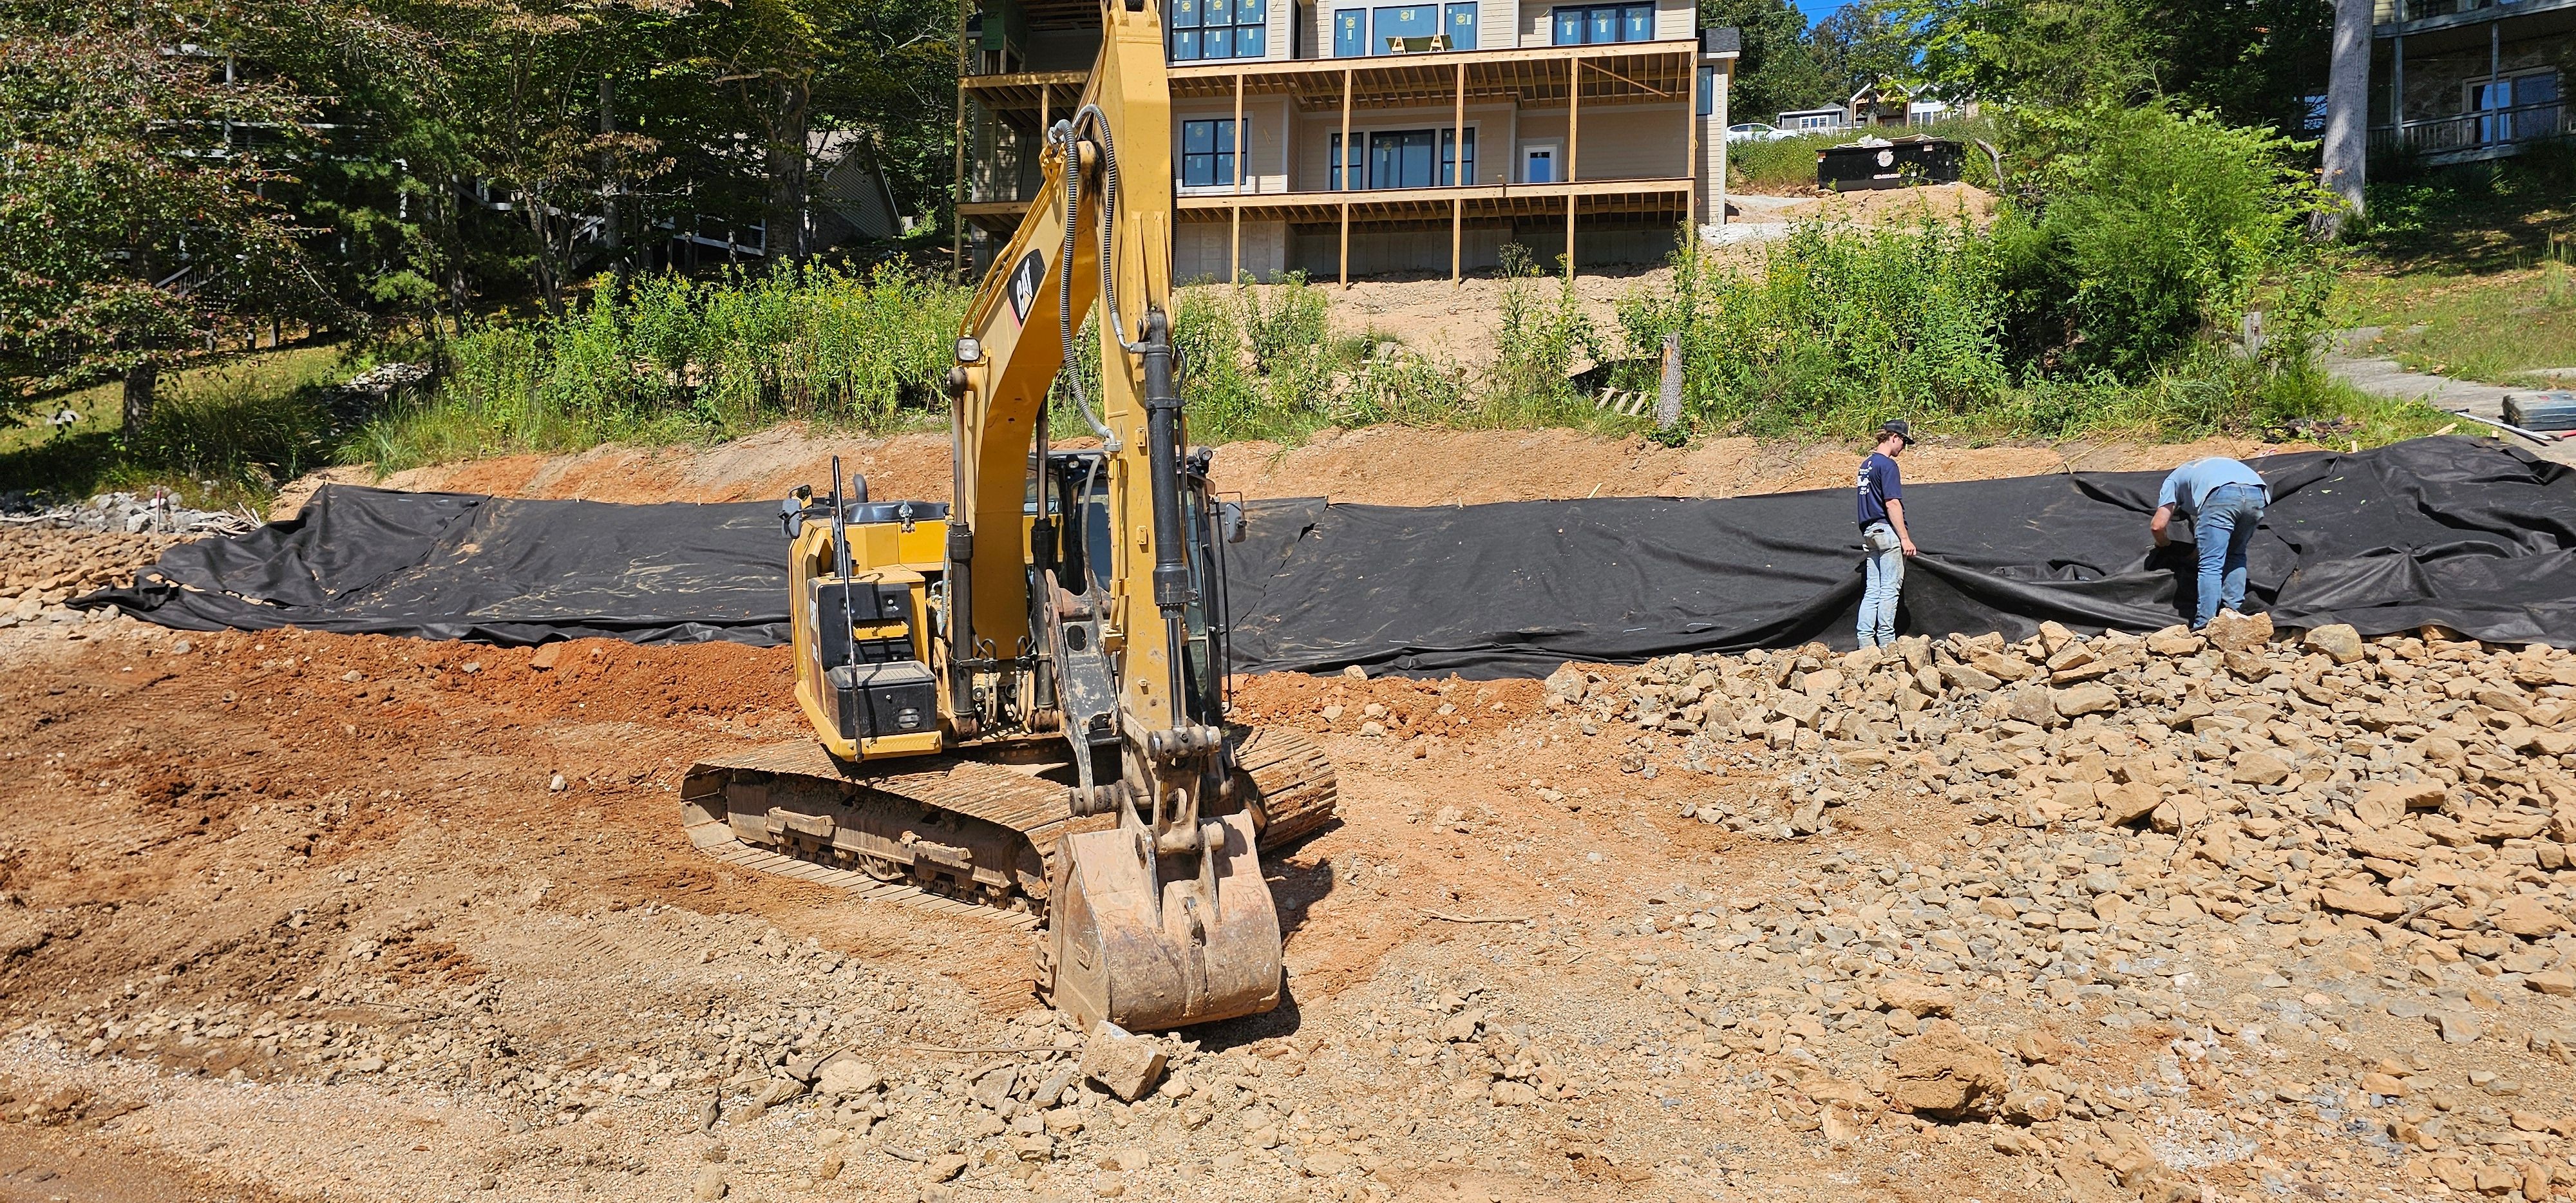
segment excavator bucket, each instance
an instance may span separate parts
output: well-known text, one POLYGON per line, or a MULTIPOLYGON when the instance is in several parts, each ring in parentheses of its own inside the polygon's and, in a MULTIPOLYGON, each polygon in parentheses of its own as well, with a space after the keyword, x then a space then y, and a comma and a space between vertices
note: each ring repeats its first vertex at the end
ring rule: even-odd
POLYGON ((1049 958, 1052 1003, 1087 1027, 1104 1018, 1131 1030, 1164 1029, 1270 1011, 1278 1004, 1283 983, 1282 940, 1275 908, 1260 866, 1249 816, 1239 813, 1201 823, 1207 853, 1153 858, 1148 833, 1132 827, 1068 836, 1062 846, 1050 910, 1049 958))

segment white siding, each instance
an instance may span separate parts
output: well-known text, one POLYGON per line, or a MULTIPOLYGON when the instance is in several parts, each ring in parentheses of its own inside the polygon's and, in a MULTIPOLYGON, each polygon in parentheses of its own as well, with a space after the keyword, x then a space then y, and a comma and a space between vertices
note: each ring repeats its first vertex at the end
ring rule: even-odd
POLYGON ((1700 128, 1700 174, 1696 191, 1695 221, 1701 224, 1723 224, 1726 189, 1727 151, 1723 133, 1730 122, 1731 74, 1735 59, 1710 60, 1716 68, 1715 91, 1711 113, 1702 120, 1700 128))
POLYGON ((1655 35, 1658 40, 1688 40, 1697 38, 1697 7, 1688 0, 1657 0, 1658 7, 1655 22, 1655 35))

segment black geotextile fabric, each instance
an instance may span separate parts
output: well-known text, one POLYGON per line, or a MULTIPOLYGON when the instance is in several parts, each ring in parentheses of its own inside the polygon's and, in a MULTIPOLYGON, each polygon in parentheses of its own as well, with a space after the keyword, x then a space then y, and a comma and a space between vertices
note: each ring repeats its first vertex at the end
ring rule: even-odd
POLYGON ((785 549, 775 503, 626 505, 581 501, 504 499, 472 494, 403 492, 326 484, 294 520, 270 524, 241 537, 176 544, 131 587, 90 594, 73 605, 113 605, 154 623, 186 630, 298 628, 519 644, 606 635, 644 643, 727 641, 766 646, 787 640, 785 549))
MULTIPOLYGON (((1850 489, 1717 500, 1604 499, 1407 508, 1286 500, 1251 503, 1247 539, 1227 547, 1235 666, 1242 671, 1371 669, 1480 677, 1543 675, 1565 661, 1632 662, 1659 655, 1821 642, 1848 648, 1862 580, 1850 489)), ((179 629, 298 627, 522 643, 602 634, 644 642, 731 641, 767 645, 785 640, 784 548, 773 503, 634 506, 325 487, 299 518, 237 538, 176 545, 138 586, 84 597, 179 629)), ((2494 642, 2576 644, 2576 482, 2567 469, 2488 441, 2437 437, 2362 452, 2283 455, 2257 461, 2275 497, 2251 551, 2251 598, 2286 628, 2348 621, 2369 635, 2437 623, 2494 642)), ((2196 569, 2188 542, 2157 552, 2146 530, 2161 472, 2056 475, 1909 487, 1906 514, 1923 554, 1908 562, 1899 629, 1922 633, 2001 631, 2017 639, 2048 619, 2082 630, 2163 628, 2190 612, 2196 569)))
MULTIPOLYGON (((1666 654, 1820 642, 1848 649, 1863 581, 1852 490, 1838 489, 1719 500, 1597 499, 1418 509, 1287 501, 1262 507, 1232 572, 1235 659, 1245 669, 1321 671, 1355 663, 1413 675, 1538 676, 1566 661, 1631 662, 1666 654)), ((2434 437, 2362 452, 2282 455, 2256 461, 2274 497, 2250 552, 2250 604, 2289 628, 2348 622, 2370 635, 2438 623, 2486 640, 2576 645, 2576 482, 2567 469, 2485 440, 2434 437)), ((1901 633, 2000 632, 2018 640, 2049 619, 2083 631, 2160 629, 2190 614, 2197 566, 2188 543, 2155 550, 2147 528, 2163 472, 2065 474, 1907 487, 1905 514, 1922 554, 1907 562, 1899 624, 1901 633)))

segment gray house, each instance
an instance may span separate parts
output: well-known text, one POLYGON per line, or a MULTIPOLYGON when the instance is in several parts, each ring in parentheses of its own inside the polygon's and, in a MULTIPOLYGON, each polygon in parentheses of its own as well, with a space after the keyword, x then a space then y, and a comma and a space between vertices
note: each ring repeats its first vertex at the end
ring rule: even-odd
POLYGON ((2374 157, 2412 152, 2434 163, 2465 162, 2514 155, 2535 142, 2559 138, 2570 131, 2568 112, 2561 99, 2563 73, 2576 63, 2576 0, 2377 0, 2373 27, 2370 149, 2374 157))

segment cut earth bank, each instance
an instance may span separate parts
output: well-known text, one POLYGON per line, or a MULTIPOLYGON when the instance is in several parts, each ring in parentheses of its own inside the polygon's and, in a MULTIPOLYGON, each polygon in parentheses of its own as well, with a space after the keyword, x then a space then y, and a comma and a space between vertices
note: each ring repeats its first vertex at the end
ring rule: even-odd
MULTIPOLYGON (((736 1198, 1794 1198, 1826 1185, 1861 1199, 2539 1196, 2575 1192, 2569 848, 2576 829, 2576 657, 2423 638, 2266 640, 2254 623, 2218 634, 1911 641, 1886 659, 1802 649, 1480 683, 1274 676, 1243 683, 1244 718, 1311 731, 1341 768, 1344 822, 1275 860, 1293 992, 1282 1012, 1163 1040, 1166 1074, 1132 1102, 1073 1072, 1083 1041, 1031 1005, 1025 934, 727 869, 686 847, 670 790, 694 756, 802 734, 781 651, 575 642, 553 652, 302 634, 186 636, 121 621, 62 621, 40 600, 37 619, 0 633, 0 779, 22 804, 0 811, 1 1192, 44 1198, 28 1180, 186 1184, 203 1197, 382 1199, 736 1198)), ((24 530, 10 562, 52 564, 36 595, 149 556, 128 536, 24 530)))

